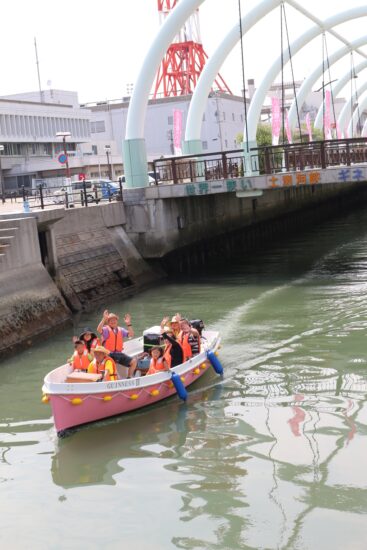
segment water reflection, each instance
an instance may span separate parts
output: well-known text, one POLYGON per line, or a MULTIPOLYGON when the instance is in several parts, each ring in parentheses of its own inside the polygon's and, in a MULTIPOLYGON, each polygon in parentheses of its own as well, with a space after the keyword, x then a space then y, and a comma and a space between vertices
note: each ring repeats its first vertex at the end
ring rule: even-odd
MULTIPOLYGON (((188 405, 180 402, 174 398, 163 404, 131 414, 84 427, 66 438, 57 441, 55 452, 52 458, 51 472, 53 480, 56 484, 66 488, 91 484, 103 484, 112 485, 116 484, 114 476, 123 470, 120 461, 127 458, 143 458, 151 455, 150 445, 157 445, 170 451, 166 456, 179 456, 186 439, 193 429, 199 429, 199 423, 204 419, 203 415, 195 416, 195 423, 192 414, 188 412, 188 405)), ((207 400, 214 401, 219 399, 222 389, 221 384, 207 390, 198 389, 190 394, 190 407, 194 406, 196 401, 207 400)), ((159 455, 165 457, 164 453, 159 455)))

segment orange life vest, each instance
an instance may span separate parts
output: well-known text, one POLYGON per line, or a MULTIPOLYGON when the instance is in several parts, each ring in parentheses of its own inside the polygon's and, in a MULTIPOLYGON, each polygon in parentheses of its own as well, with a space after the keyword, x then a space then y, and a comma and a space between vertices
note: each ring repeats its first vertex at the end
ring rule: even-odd
POLYGON ((109 357, 105 357, 101 363, 97 364, 96 358, 91 362, 88 367, 88 373, 94 373, 98 374, 102 371, 107 371, 104 377, 104 381, 117 380, 117 372, 116 365, 113 359, 109 357), (107 361, 109 364, 106 365, 107 361))
POLYGON ((196 345, 197 350, 196 354, 201 352, 200 351, 200 337, 195 337, 197 336, 190 334, 192 333, 185 333, 181 332, 178 339, 183 349, 184 355, 184 362, 191 358, 193 355, 192 344, 197 343, 197 347, 196 345))
POLYGON ((82 354, 83 355, 79 355, 77 351, 74 352, 72 365, 74 370, 78 369, 79 370, 87 370, 90 363, 89 355, 87 350, 85 349, 82 354))
POLYGON ((171 368, 171 356, 170 352, 172 347, 172 345, 170 342, 168 345, 167 343, 163 356, 163 358, 166 362, 167 363, 169 368, 171 368))
POLYGON ((123 349, 123 338, 122 331, 121 327, 117 327, 117 333, 115 333, 107 324, 104 328, 108 328, 108 336, 106 340, 102 342, 102 345, 111 352, 121 352, 123 349))
POLYGON ((152 374, 154 374, 165 370, 164 362, 163 361, 163 357, 160 357, 157 359, 152 358, 150 362, 150 366, 147 372, 147 375, 152 374))

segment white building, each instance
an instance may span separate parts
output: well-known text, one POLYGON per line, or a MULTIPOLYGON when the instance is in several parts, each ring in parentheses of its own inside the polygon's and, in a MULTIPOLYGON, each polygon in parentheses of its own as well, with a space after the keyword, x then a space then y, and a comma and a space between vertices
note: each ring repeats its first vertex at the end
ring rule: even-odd
POLYGON ((42 104, 39 94, 22 94, 0 98, 0 142, 2 146, 1 167, 5 192, 18 192, 23 185, 27 188, 31 187, 31 178, 40 178, 50 176, 63 176, 65 172, 65 166, 59 163, 58 158, 63 149, 62 139, 56 137, 57 132, 69 132, 71 136, 66 139, 70 158, 69 162, 72 173, 80 172, 82 155, 81 144, 90 142, 90 116, 86 110, 79 108, 76 92, 43 92, 42 104))
MULTIPOLYGON (((201 134, 203 153, 237 149, 239 145, 236 140, 238 134, 243 133, 244 125, 244 105, 243 98, 218 92, 210 94, 203 119, 201 134)), ((184 134, 189 107, 192 95, 157 99, 149 101, 146 118, 145 129, 145 137, 147 153, 149 162, 162 156, 174 156, 173 133, 174 111, 178 110, 182 112, 182 141, 184 138, 184 134)), ((130 97, 104 102, 89 103, 81 106, 91 112, 91 130, 92 148, 98 155, 103 154, 104 143, 111 143, 113 154, 121 154, 122 142, 125 136, 126 122, 130 97)))

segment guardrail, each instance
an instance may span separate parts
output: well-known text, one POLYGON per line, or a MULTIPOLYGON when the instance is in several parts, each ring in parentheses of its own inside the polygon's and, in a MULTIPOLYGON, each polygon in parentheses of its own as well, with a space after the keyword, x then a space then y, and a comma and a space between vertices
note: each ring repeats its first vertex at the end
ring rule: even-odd
POLYGON ((34 190, 28 189, 23 186, 21 190, 23 201, 25 211, 33 209, 44 209, 49 207, 62 206, 65 208, 71 208, 76 206, 87 207, 92 204, 97 204, 105 202, 111 202, 114 200, 123 201, 122 182, 119 181, 117 190, 108 185, 104 187, 100 186, 96 186, 92 187, 88 186, 86 182, 79 182, 80 189, 74 189, 71 185, 59 186, 48 186, 46 187, 41 184, 36 186, 34 190))
MULTIPOLYGON (((354 139, 333 140, 259 147, 250 149, 249 158, 252 175, 260 174, 260 175, 309 169, 325 169, 329 167, 357 164, 367 162, 367 138, 352 138, 354 139)), ((173 184, 224 179, 247 176, 243 149, 222 152, 172 157, 154 160, 155 181, 162 184, 173 183, 173 184)))

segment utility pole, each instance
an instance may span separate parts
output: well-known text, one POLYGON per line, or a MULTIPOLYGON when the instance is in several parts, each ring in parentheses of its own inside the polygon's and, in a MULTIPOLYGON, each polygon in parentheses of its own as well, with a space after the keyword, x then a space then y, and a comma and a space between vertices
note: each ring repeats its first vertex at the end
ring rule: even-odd
POLYGON ((39 90, 40 98, 40 102, 43 103, 43 95, 41 87, 41 82, 40 75, 39 64, 38 55, 36 38, 34 38, 35 53, 36 59, 37 72, 38 78, 39 90))

